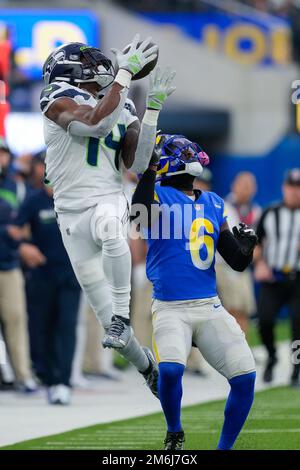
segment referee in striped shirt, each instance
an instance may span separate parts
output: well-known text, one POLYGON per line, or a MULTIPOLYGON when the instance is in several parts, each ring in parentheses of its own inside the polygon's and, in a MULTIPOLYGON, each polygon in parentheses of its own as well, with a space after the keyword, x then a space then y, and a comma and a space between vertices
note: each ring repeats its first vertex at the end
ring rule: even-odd
MULTIPOLYGON (((257 227, 257 232, 259 243, 255 255, 255 279, 261 282, 261 287, 258 305, 258 314, 260 334, 268 353, 268 358, 264 374, 264 382, 271 382, 273 378, 273 370, 277 361, 274 334, 274 328, 276 317, 283 304, 289 307, 292 326, 292 341, 300 340, 300 168, 296 168, 287 172, 282 188, 283 194, 283 201, 267 208, 263 213, 257 227)), ((299 387, 299 374, 300 368, 299 364, 293 364, 293 369, 291 377, 291 385, 299 387)))

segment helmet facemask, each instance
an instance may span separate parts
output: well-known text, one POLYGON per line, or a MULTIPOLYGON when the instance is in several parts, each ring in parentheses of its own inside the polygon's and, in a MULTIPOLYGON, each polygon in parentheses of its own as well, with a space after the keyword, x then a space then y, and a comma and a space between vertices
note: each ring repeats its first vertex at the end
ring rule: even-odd
POLYGON ((159 152, 161 156, 160 165, 160 169, 158 170, 159 180, 161 180, 179 175, 187 174, 193 176, 193 177, 200 176, 203 170, 203 166, 206 166, 209 162, 209 158, 199 145, 190 141, 183 136, 162 136, 158 146, 159 152))
POLYGON ((75 83, 91 83, 93 82, 99 84, 101 91, 111 85, 114 80, 115 76, 114 68, 110 60, 103 55, 98 49, 94 48, 87 48, 83 50, 82 49, 81 54, 83 79, 75 79, 75 83))
POLYGON ((101 91, 111 85, 114 80, 115 76, 114 68, 111 62, 99 49, 78 43, 71 43, 60 46, 47 59, 43 68, 43 75, 46 86, 53 81, 64 81, 74 85, 82 83, 96 83, 101 91))

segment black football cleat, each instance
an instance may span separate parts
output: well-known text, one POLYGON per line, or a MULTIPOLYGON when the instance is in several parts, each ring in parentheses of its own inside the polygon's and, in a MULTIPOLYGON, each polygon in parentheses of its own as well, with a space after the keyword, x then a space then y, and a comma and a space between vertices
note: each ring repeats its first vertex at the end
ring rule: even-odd
POLYGON ((177 432, 167 432, 164 444, 165 445, 164 450, 183 450, 184 448, 185 437, 184 436, 184 430, 177 432))

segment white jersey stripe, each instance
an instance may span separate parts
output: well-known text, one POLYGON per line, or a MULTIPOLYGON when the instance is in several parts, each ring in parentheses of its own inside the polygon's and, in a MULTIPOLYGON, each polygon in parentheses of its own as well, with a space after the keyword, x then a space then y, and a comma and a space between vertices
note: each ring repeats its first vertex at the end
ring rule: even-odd
POLYGON ((277 254, 277 245, 276 228, 276 224, 275 213, 271 210, 266 216, 264 227, 265 227, 267 244, 266 245, 265 250, 266 248, 266 257, 268 260, 268 262, 271 267, 275 267, 276 260, 277 254))
POLYGON ((290 243, 289 237, 291 224, 292 215, 290 210, 284 207, 279 211, 279 239, 277 253, 277 258, 275 266, 279 270, 283 268, 286 264, 286 255, 289 243, 290 243))
POLYGON ((300 211, 296 211, 294 215, 293 227, 291 233, 291 238, 289 241, 289 252, 288 256, 287 261, 288 266, 294 268, 297 264, 300 248, 300 211))

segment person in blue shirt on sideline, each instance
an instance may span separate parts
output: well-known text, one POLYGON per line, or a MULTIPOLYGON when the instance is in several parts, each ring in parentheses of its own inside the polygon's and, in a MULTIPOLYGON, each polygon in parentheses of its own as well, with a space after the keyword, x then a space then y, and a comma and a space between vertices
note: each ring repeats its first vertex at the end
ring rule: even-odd
POLYGON ((241 272, 250 264, 257 239, 255 232, 243 224, 231 232, 227 223, 223 200, 213 192, 193 190, 194 178, 202 173, 203 165, 208 164, 209 159, 199 146, 182 136, 174 135, 162 135, 157 137, 157 144, 149 167, 139 181, 132 200, 132 219, 141 228, 148 243, 147 276, 153 284, 153 347, 159 367, 159 396, 167 424, 167 432, 165 443, 165 450, 183 450, 184 434, 180 420, 182 391, 182 377, 192 345, 197 347, 209 364, 228 379, 231 388, 225 408, 225 418, 218 446, 220 450, 231 449, 247 417, 253 402, 256 371, 253 356, 243 333, 235 320, 223 307, 217 295, 214 265, 216 249, 233 269, 241 272))
MULTIPOLYGON (((77 318, 80 296, 80 288, 74 274, 68 257, 62 242, 61 235, 57 224, 51 187, 43 186, 31 193, 20 208, 18 215, 14 223, 20 227, 29 225, 31 236, 29 240, 23 240, 19 247, 19 252, 24 263, 29 269, 26 276, 27 303, 28 307, 31 354, 35 371, 40 380, 48 387, 48 399, 51 404, 69 404, 71 397, 70 378, 75 347, 77 318)), ((42 156, 38 155, 33 162, 33 173, 41 174, 41 166, 44 166, 42 156)))

